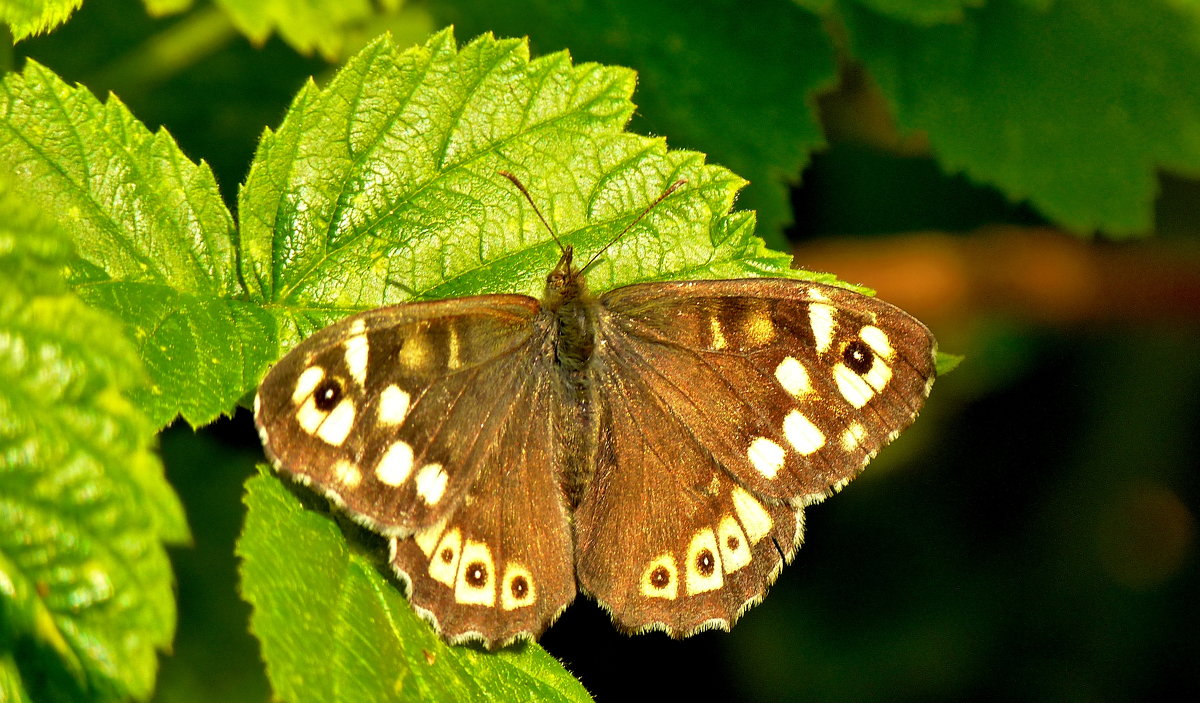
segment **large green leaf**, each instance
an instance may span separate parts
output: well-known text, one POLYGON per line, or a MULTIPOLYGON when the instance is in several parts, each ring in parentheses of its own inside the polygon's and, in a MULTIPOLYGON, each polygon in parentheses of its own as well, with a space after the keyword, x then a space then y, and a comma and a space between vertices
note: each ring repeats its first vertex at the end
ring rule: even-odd
POLYGON ((1014 200, 1026 199, 1053 220, 1079 231, 1099 229, 1114 235, 1145 233, 1151 229, 1158 168, 1200 174, 1200 16, 1194 6, 1172 0, 1060 0, 1050 3, 1014 0, 990 0, 984 8, 966 11, 964 22, 921 28, 844 3, 847 32, 853 52, 863 60, 895 108, 899 122, 904 128, 925 130, 939 160, 950 170, 961 170, 978 180, 995 184, 1014 200))
POLYGON ((597 290, 641 280, 790 274, 788 256, 766 250, 753 233, 753 215, 728 212, 743 181, 725 169, 705 164, 701 154, 667 150, 663 141, 623 132, 632 110, 633 72, 591 64, 573 65, 563 52, 530 61, 525 42, 484 37, 457 50, 452 35, 444 31, 423 47, 401 52, 387 39, 378 40, 352 59, 323 90, 311 84, 301 91, 277 132, 266 133, 240 196, 242 279, 277 317, 285 346, 350 312, 416 298, 437 298, 483 292, 538 293, 559 252, 518 191, 497 172, 508 169, 523 179, 561 239, 587 257, 598 251, 677 178, 689 181, 611 249, 590 274, 589 283, 597 290))
POLYGON ((254 607, 252 630, 260 638, 276 698, 294 703, 341 701, 578 701, 590 699, 583 687, 537 645, 525 644, 490 654, 472 647, 449 647, 416 615, 394 585, 381 575, 375 562, 350 547, 331 519, 304 508, 279 480, 265 473, 247 481, 248 516, 237 551, 243 560, 242 585, 244 595, 254 607))
POLYGON ((134 398, 158 426, 181 414, 194 425, 206 422, 231 409, 234 402, 257 384, 274 348, 273 319, 249 300, 237 277, 232 222, 208 166, 189 161, 166 131, 151 134, 114 96, 102 104, 85 88, 68 86, 47 69, 30 60, 22 73, 8 75, 0 86, 0 167, 20 178, 12 182, 22 198, 58 220, 82 258, 71 267, 69 281, 86 301, 109 310, 126 324, 152 380, 149 386, 134 392, 134 398))
POLYGON ((0 525, 0 697, 20 701, 26 685, 37 700, 148 698, 157 669, 156 650, 168 647, 174 632, 175 608, 171 570, 161 541, 185 542, 189 535, 178 500, 165 481, 161 464, 151 449, 155 429, 126 397, 143 382, 140 365, 118 322, 78 300, 57 274, 70 257, 70 247, 65 235, 0 180, 0 304, 0 525))
POLYGON ((639 72, 638 128, 667 136, 673 146, 696 149, 751 181, 738 200, 741 208, 757 210, 760 235, 773 245, 784 246, 782 228, 794 219, 788 191, 813 152, 825 143, 813 106, 814 92, 830 87, 835 81, 834 51, 819 18, 788 2, 740 2, 736 0, 604 0, 586 3, 565 3, 558 0, 516 0, 500 3, 483 0, 435 0, 429 8, 440 19, 472 33, 494 31, 508 35, 528 35, 541 50, 567 48, 577 58, 627 65, 639 72))

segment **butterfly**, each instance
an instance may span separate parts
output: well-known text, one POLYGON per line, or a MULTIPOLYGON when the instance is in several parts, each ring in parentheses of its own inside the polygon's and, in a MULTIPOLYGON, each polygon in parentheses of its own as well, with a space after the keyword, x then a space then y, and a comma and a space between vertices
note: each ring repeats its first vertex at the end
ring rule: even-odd
MULTIPOLYGON (((356 314, 322 329, 295 347, 269 371, 255 398, 255 419, 267 454, 278 471, 320 491, 363 525, 389 538, 390 561, 416 611, 452 643, 478 641, 491 648, 539 636, 581 592, 595 599, 624 631, 662 630, 676 637, 729 626, 762 597, 802 542, 804 508, 840 489, 883 447, 914 420, 934 381, 935 340, 926 326, 891 304, 843 288, 800 280, 766 278, 639 283, 592 295, 584 275, 600 255, 577 267, 572 247, 560 245, 561 258, 548 276, 543 297, 497 294, 400 304, 356 314)), ((500 172, 518 188, 545 224, 535 202, 515 175, 500 172)), ((627 230, 681 185, 678 181, 643 211, 627 230)))

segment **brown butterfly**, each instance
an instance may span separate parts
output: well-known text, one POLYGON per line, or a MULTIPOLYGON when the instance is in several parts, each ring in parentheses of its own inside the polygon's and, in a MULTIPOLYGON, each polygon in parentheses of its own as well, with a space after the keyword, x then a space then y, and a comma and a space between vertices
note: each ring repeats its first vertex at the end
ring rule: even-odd
MULTIPOLYGON (((395 305, 354 315, 313 334, 278 362, 263 381, 255 401, 256 422, 268 455, 278 470, 316 488, 368 527, 390 538, 392 562, 415 608, 452 643, 477 639, 490 647, 540 635, 581 591, 598 600, 624 631, 663 630, 677 637, 729 626, 763 595, 802 541, 802 509, 843 487, 883 447, 914 420, 934 381, 935 340, 925 325, 888 303, 841 288, 787 278, 639 283, 592 296, 583 275, 600 254, 578 268, 572 247, 562 245, 541 300, 522 295, 486 295, 395 305)), ((630 227, 682 184, 677 182, 638 216, 630 227)), ((504 172, 534 206, 516 177, 504 172)))

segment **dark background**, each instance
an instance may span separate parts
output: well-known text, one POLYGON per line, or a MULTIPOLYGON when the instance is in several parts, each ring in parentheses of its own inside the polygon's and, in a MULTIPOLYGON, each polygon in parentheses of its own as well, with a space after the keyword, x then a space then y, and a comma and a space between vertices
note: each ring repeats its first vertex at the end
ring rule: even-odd
MULTIPOLYGON (((1200 251, 1195 243, 1200 184, 1164 174, 1156 234, 1150 240, 1120 244, 1065 235, 990 189, 942 173, 931 158, 852 139, 836 140, 811 163, 794 195, 798 223, 789 232, 799 264, 873 287, 929 324, 945 350, 967 356, 959 369, 939 381, 921 419, 841 494, 807 512, 807 543, 762 604, 750 611, 731 633, 708 633, 680 642, 655 634, 631 638, 617 635, 595 606, 579 600, 542 641, 601 700, 717 698, 756 700, 1147 700, 1200 690, 1200 611, 1195 539, 1200 441, 1200 251)), ((166 126, 191 158, 210 162, 231 208, 263 127, 277 125, 291 97, 309 75, 328 76, 330 64, 300 55, 276 39, 256 48, 227 28, 214 30, 208 48, 157 73, 127 60, 179 24, 177 20, 150 20, 135 2, 90 2, 54 34, 17 45, 18 56, 29 55, 102 96, 111 89, 150 127, 166 126)), ((159 701, 261 701, 270 696, 255 641, 246 633, 248 607, 239 600, 233 546, 242 521, 241 486, 262 456, 248 411, 199 431, 172 426, 161 439, 169 477, 184 500, 196 544, 173 552, 179 585, 180 627, 174 652, 163 657, 159 701)), ((846 88, 821 104, 827 119, 846 119, 861 96, 851 75, 846 88)))

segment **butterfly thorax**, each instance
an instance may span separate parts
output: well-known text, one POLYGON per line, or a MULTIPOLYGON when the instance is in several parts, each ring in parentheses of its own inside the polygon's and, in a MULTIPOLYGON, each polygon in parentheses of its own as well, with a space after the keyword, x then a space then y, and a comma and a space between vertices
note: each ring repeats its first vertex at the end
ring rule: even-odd
POLYGON ((580 391, 585 369, 594 349, 594 303, 587 291, 582 272, 573 265, 573 248, 566 246, 558 263, 547 278, 546 290, 542 304, 544 309, 554 314, 556 321, 555 339, 556 363, 561 367, 576 391, 580 391))

